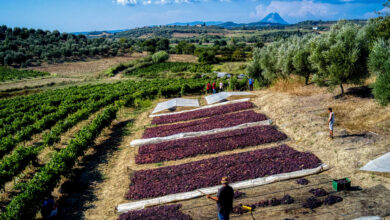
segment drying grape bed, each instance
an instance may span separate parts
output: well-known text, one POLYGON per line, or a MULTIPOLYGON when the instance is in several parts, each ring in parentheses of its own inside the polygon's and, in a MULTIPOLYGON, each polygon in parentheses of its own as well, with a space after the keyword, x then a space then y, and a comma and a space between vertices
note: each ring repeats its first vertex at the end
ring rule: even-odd
POLYGON ((158 125, 160 124, 173 123, 181 121, 185 121, 202 118, 207 117, 224 114, 237 111, 249 109, 255 106, 250 102, 242 102, 240 103, 229 104, 221 106, 220 106, 204 109, 200 109, 200 110, 183 113, 171 115, 167 115, 153 118, 152 123, 152 124, 156 124, 158 125))
POLYGON ((252 110, 248 111, 221 115, 199 120, 177 124, 154 127, 146 129, 143 135, 143 138, 163 137, 185 132, 194 132, 212 130, 212 129, 230 127, 246 123, 266 120, 267 118, 265 115, 257 113, 252 110))
POLYGON ((219 185, 219 181, 223 176, 227 176, 234 182, 252 179, 282 173, 287 173, 304 169, 316 168, 321 162, 316 156, 311 153, 305 152, 299 152, 286 145, 253 151, 207 159, 175 166, 171 166, 148 170, 144 170, 136 171, 131 181, 130 188, 125 198, 135 200, 155 197, 184 192, 192 191, 197 189, 219 185))
POLYGON ((120 215, 118 219, 119 220, 159 220, 164 219, 187 220, 191 220, 190 216, 183 213, 179 210, 181 208, 181 204, 177 204, 179 205, 160 206, 146 209, 131 211, 120 215))
POLYGON ((164 161, 181 159, 202 154, 209 154, 241 148, 279 141, 288 138, 284 133, 280 132, 272 126, 257 126, 255 127, 245 128, 226 132, 198 137, 177 140, 160 143, 141 146, 139 149, 139 153, 136 157, 136 163, 139 164, 152 163, 164 161))

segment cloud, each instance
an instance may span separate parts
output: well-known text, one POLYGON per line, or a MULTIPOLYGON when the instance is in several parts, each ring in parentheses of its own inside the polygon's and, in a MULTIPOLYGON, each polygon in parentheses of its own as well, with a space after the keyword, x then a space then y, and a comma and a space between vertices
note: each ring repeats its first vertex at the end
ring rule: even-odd
POLYGON ((275 12, 279 13, 283 17, 293 18, 314 17, 321 17, 335 15, 336 13, 332 8, 332 4, 326 3, 314 2, 313 0, 291 1, 280 1, 272 1, 267 5, 258 5, 254 13, 252 12, 250 17, 255 17, 262 18, 270 13, 275 12))
POLYGON ((154 4, 157 5, 176 4, 188 3, 205 2, 213 1, 226 2, 231 2, 231 0, 115 0, 116 3, 120 5, 126 5, 130 6, 141 5, 150 5, 154 4))

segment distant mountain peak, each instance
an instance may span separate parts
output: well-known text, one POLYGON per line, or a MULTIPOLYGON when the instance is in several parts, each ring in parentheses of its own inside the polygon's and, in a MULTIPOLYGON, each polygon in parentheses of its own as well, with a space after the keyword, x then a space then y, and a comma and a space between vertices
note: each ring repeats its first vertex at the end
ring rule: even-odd
POLYGON ((261 20, 261 22, 268 23, 286 24, 288 24, 278 13, 274 12, 269 14, 261 20))

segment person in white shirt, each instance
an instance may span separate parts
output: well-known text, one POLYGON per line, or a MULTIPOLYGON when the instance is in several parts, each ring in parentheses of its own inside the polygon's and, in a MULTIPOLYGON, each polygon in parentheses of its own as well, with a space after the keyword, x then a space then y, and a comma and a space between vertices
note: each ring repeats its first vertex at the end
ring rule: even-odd
POLYGON ((334 138, 333 133, 335 119, 334 112, 333 113, 332 108, 328 108, 329 114, 328 122, 329 126, 330 134, 330 138, 332 139, 334 138))

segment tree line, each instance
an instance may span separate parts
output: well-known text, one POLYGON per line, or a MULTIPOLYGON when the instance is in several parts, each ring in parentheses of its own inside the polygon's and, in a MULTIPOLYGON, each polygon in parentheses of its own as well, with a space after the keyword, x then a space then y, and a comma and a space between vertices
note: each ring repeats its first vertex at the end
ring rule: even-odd
POLYGON ((247 67, 247 73, 260 81, 262 85, 268 85, 278 78, 286 78, 293 74, 304 77, 307 85, 310 80, 318 85, 332 87, 339 86, 341 91, 341 95, 344 95, 344 84, 361 84, 369 77, 372 72, 376 77, 376 81, 372 86, 374 95, 381 104, 385 105, 390 102, 390 16, 381 16, 375 19, 372 19, 364 26, 345 21, 340 21, 331 27, 330 31, 320 35, 306 35, 302 37, 294 36, 285 40, 280 40, 272 43, 262 48, 255 49, 253 59, 247 67))
POLYGON ((119 40, 113 40, 104 38, 88 39, 83 35, 77 35, 65 33, 61 33, 58 31, 46 31, 39 29, 18 28, 20 27, 11 28, 3 25, 0 28, 0 65, 17 66, 23 67, 33 65, 39 65, 43 62, 54 63, 62 62, 66 60, 77 60, 89 57, 106 56, 115 56, 119 54, 127 53, 131 47, 135 42, 131 39, 119 40))

